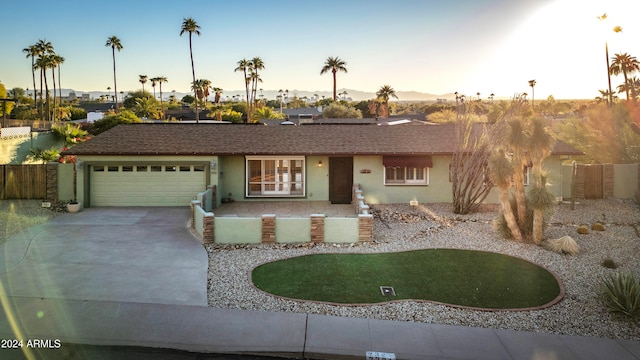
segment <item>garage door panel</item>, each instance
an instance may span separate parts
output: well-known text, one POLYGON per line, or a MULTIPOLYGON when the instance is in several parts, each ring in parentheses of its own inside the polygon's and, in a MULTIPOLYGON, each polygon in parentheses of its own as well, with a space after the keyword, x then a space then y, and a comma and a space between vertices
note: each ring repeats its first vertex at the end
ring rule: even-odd
POLYGON ((167 165, 160 166, 156 165, 150 166, 126 165, 124 166, 112 166, 96 167, 91 171, 90 184, 91 206, 187 206, 198 192, 204 191, 206 185, 205 171, 194 171, 194 165, 185 166, 167 165))

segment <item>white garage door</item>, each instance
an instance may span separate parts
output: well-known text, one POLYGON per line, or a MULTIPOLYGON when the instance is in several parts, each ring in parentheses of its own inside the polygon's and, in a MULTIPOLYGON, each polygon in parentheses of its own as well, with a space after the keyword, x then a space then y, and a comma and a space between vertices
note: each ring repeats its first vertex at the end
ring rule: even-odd
POLYGON ((206 182, 204 165, 178 165, 164 164, 162 165, 94 165, 90 167, 90 192, 91 206, 188 206, 190 201, 194 199, 196 194, 205 190, 206 182))

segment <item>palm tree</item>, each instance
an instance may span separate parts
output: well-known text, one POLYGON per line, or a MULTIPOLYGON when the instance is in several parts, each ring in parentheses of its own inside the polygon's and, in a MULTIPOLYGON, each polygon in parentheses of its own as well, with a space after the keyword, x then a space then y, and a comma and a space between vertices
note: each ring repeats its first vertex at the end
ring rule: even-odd
POLYGON ((114 95, 115 95, 114 99, 115 103, 116 111, 118 110, 117 91, 116 71, 115 50, 120 51, 123 47, 121 43, 120 39, 115 36, 111 36, 111 37, 107 39, 105 46, 112 48, 113 70, 114 76, 114 95))
MULTIPOLYGON (((47 108, 45 120, 50 121, 50 104, 48 83, 46 73, 46 69, 50 68, 50 55, 41 55, 36 61, 36 67, 40 70, 41 76, 41 83, 44 76, 44 81, 46 96, 46 102, 47 108)), ((41 106, 44 107, 44 103, 42 101, 42 90, 40 96, 41 106)), ((44 114, 44 109, 42 111, 44 114)), ((42 89, 42 84, 41 87, 42 89)))
POLYGON ((251 78, 246 74, 252 69, 252 62, 246 59, 242 59, 236 63, 238 65, 234 70, 234 72, 242 71, 243 72, 243 76, 246 94, 247 104, 248 109, 249 107, 249 90, 251 78))
POLYGON ((34 98, 34 104, 37 104, 37 93, 36 89, 35 70, 36 69, 35 64, 35 60, 36 58, 39 54, 38 48, 35 44, 27 47, 22 50, 26 54, 26 58, 31 58, 32 62, 32 67, 31 65, 32 73, 33 86, 34 92, 33 91, 34 98))
POLYGON ((52 74, 53 86, 53 122, 55 122, 56 104, 56 82, 55 71, 59 64, 58 61, 60 57, 55 54, 52 54, 48 56, 48 66, 51 70, 52 74))
POLYGON ((346 62, 342 60, 338 57, 328 57, 320 73, 321 75, 327 72, 331 71, 333 76, 333 97, 334 101, 337 101, 336 74, 339 70, 340 71, 347 73, 346 62))
POLYGON ((153 98, 156 99, 156 94, 155 87, 158 81, 158 78, 156 77, 150 79, 152 88, 153 88, 153 98))
POLYGON ((220 103, 220 101, 223 90, 222 88, 214 87, 212 87, 213 92, 214 90, 215 96, 214 103, 217 105, 221 104, 220 103))
POLYGON ((60 104, 62 104, 62 97, 61 78, 61 74, 60 76, 61 70, 61 65, 64 63, 65 59, 64 57, 57 55, 55 55, 55 59, 56 65, 58 72, 58 84, 59 96, 60 104))
MULTIPOLYGON (((196 82, 194 65, 192 49, 192 36, 194 33, 199 36, 200 34, 200 27, 197 23, 193 18, 184 18, 181 28, 180 35, 181 37, 185 32, 189 32, 189 44, 190 56, 192 71, 192 75, 194 94, 197 99, 197 96, 195 84, 196 82)), ((196 116, 196 123, 199 123, 199 118, 198 105, 196 100, 196 106, 195 110, 196 116)))
POLYGON ((157 82, 159 85, 160 98, 162 115, 164 119, 163 97, 162 99, 162 84, 168 82, 168 79, 164 76, 159 76, 155 78, 157 82))
POLYGON ((629 92, 632 100, 637 100, 639 95, 640 95, 640 79, 634 76, 630 78, 629 78, 626 84, 622 84, 618 86, 619 91, 617 92, 629 92))
POLYGON ((532 89, 532 111, 534 108, 534 88, 536 84, 536 80, 535 79, 527 81, 529 85, 532 89))
MULTIPOLYGON (((611 75, 618 75, 622 73, 624 77, 624 84, 627 84, 628 80, 628 75, 632 73, 640 70, 640 63, 637 58, 625 53, 623 54, 615 54, 613 58, 610 67, 610 71, 611 75)), ((629 101, 629 92, 627 88, 626 93, 626 97, 629 101)))
MULTIPOLYGON (((382 100, 383 103, 387 112, 387 118, 388 116, 388 106, 389 98, 392 97, 398 99, 398 96, 397 96, 395 91, 391 86, 387 85, 383 85, 376 93, 377 98, 381 100, 382 100)), ((376 112, 376 116, 378 115, 376 112)))
POLYGON ((142 85, 142 90, 144 94, 144 86, 148 79, 148 76, 146 75, 139 75, 139 81, 142 85))
POLYGON ((250 114, 250 116, 253 111, 255 105, 255 101, 257 89, 257 83, 262 81, 259 75, 259 70, 263 70, 265 67, 263 60, 259 57, 255 57, 251 60, 252 68, 252 86, 250 114))
MULTIPOLYGON (((40 69, 40 98, 41 112, 40 110, 41 117, 44 112, 43 91, 43 76, 46 84, 46 76, 45 72, 46 68, 45 62, 47 61, 40 59, 46 55, 55 54, 54 49, 52 43, 42 39, 40 39, 35 45, 37 55, 41 58, 36 60, 35 67, 40 69), (38 66, 38 60, 40 60, 40 66, 38 66)), ((48 86, 47 89, 47 106, 49 106, 48 99, 49 94, 48 91, 48 86)), ((49 119, 49 115, 47 113, 47 119, 49 119)))
MULTIPOLYGON (((605 41, 605 45, 606 63, 607 67, 608 85, 608 103, 611 104, 613 103, 613 94, 611 84, 611 75, 609 57, 608 45, 608 41, 605 41)), ((613 31, 616 33, 622 32, 622 28, 619 26, 614 26, 613 31)), ((604 21, 608 17, 606 13, 602 15, 597 17, 600 21, 604 21)))

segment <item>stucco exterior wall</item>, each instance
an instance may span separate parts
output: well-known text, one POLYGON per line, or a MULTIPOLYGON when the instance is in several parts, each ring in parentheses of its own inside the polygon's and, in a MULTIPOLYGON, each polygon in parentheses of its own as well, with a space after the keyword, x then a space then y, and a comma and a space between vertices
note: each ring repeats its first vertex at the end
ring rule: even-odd
POLYGON ((382 156, 356 156, 354 159, 354 182, 361 184, 365 194, 365 201, 369 204, 400 203, 407 203, 412 200, 416 200, 423 203, 451 202, 451 184, 448 178, 449 157, 445 156, 433 156, 433 167, 429 169, 429 185, 384 185, 384 168, 382 162, 382 156))
POLYGON ((0 164, 20 164, 26 161, 31 149, 39 148, 44 150, 46 149, 55 148, 59 150, 63 147, 64 142, 55 138, 51 132, 32 132, 28 135, 18 137, 0 138, 0 164))
MULTIPOLYGON (((245 195, 246 172, 245 167, 245 157, 241 155, 239 156, 221 156, 219 161, 221 165, 219 177, 219 197, 230 197, 235 201, 282 201, 283 198, 271 198, 267 197, 255 198, 247 198, 245 195)), ((305 171, 306 175, 305 180, 305 197, 287 197, 285 201, 328 201, 329 197, 328 188, 328 157, 322 156, 307 156, 305 163, 305 171), (318 166, 321 160, 323 166, 318 166)))

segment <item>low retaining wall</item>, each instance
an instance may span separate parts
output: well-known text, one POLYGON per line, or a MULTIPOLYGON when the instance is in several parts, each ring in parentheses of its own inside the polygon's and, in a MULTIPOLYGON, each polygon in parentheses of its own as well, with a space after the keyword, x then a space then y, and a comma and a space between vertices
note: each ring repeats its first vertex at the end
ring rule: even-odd
POLYGON ((323 214, 312 214, 308 217, 301 217, 297 218, 287 217, 278 218, 275 214, 264 214, 260 217, 237 217, 233 216, 215 217, 214 213, 203 210, 203 205, 210 197, 205 192, 198 194, 197 199, 191 202, 191 225, 200 236, 203 243, 239 244, 260 243, 299 243, 308 242, 351 243, 373 240, 373 215, 369 213, 369 207, 364 202, 364 195, 358 185, 357 194, 354 186, 354 203, 358 216, 353 218, 335 217, 327 217, 323 214))

